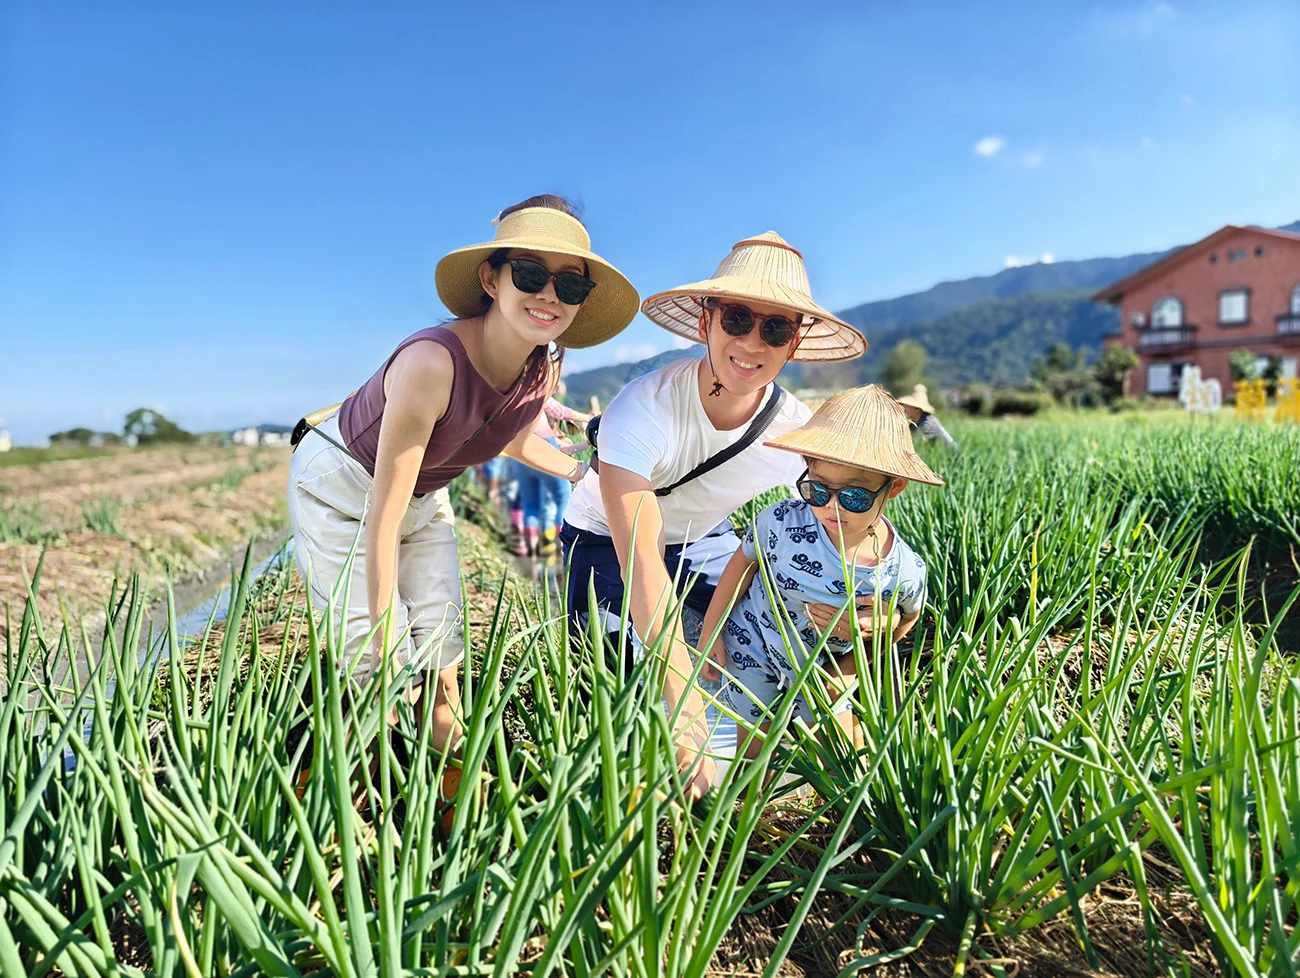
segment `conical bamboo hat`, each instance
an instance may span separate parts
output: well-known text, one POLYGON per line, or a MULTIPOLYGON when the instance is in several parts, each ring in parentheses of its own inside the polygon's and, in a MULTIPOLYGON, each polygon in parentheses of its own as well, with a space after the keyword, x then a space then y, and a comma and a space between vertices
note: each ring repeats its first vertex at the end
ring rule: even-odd
POLYGON ((908 420, 902 409, 884 389, 877 385, 868 385, 837 394, 821 405, 806 424, 775 439, 764 442, 768 446, 831 462, 878 472, 892 477, 935 485, 945 484, 914 451, 908 420))
POLYGON ((796 361, 829 361, 853 359, 866 351, 867 342, 860 332, 814 301, 801 253, 773 231, 737 242, 711 278, 671 289, 649 297, 642 305, 642 312, 656 324, 688 340, 700 342, 698 324, 703 307, 700 300, 708 297, 754 302, 782 308, 812 320, 801 330, 802 340, 792 359, 796 361))

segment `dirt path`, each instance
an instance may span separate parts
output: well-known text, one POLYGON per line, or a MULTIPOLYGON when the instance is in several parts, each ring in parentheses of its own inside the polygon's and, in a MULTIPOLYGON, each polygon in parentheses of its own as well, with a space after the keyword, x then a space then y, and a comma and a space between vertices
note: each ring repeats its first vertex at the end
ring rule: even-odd
MULTIPOLYGON (((168 574, 180 581, 228 558, 229 553, 254 538, 282 534, 286 521, 285 491, 289 453, 284 449, 207 446, 119 452, 104 456, 0 470, 0 509, 22 514, 21 528, 0 541, 0 609, 7 605, 10 621, 17 625, 27 596, 27 582, 45 552, 38 606, 47 625, 58 620, 60 600, 73 616, 86 615, 90 624, 102 618, 97 606, 108 596, 113 580, 138 571, 154 587, 168 574)), ((0 646, 9 626, 0 610, 0 646)))

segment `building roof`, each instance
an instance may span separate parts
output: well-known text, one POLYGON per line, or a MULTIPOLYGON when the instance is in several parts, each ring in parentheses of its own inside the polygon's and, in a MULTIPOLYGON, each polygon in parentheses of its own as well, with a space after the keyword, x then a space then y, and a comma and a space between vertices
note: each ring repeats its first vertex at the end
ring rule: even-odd
POLYGON ((1300 243, 1300 234, 1251 225, 1247 226, 1227 225, 1197 242, 1184 247, 1095 293, 1092 300, 1115 304, 1121 301, 1125 293, 1160 275, 1169 268, 1214 248, 1238 233, 1248 231, 1282 239, 1295 243, 1300 243))

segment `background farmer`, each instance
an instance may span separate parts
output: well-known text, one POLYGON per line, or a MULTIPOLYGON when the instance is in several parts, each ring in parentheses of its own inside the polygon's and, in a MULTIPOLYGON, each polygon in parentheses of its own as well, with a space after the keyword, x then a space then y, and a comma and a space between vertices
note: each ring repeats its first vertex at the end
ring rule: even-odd
POLYGON ((638 293, 619 271, 590 251, 587 231, 563 198, 534 197, 502 212, 494 241, 450 252, 436 267, 439 297, 458 320, 408 336, 370 379, 298 445, 291 464, 289 506, 298 562, 317 608, 325 608, 355 544, 345 622, 344 667, 350 668, 371 629, 390 610, 395 647, 383 649, 383 629, 355 673, 363 678, 386 664, 390 675, 407 665, 417 673, 429 667, 438 673, 432 737, 439 750, 452 741, 459 696, 457 672, 464 651, 459 623, 461 594, 456 541, 447 486, 461 471, 503 453, 551 474, 577 479, 585 468, 531 431, 559 376, 559 358, 549 347, 590 347, 620 332, 636 314, 638 293))
MULTIPOLYGON (((789 360, 841 360, 859 356, 867 347, 861 334, 813 301, 801 254, 772 231, 737 243, 712 278, 659 293, 643 303, 643 312, 654 322, 681 337, 705 344, 705 357, 672 363, 626 384, 603 415, 598 438, 599 473, 589 473, 575 489, 561 538, 569 568, 567 606, 577 623, 586 622, 589 583, 593 585, 606 633, 617 630, 627 575, 632 573, 631 617, 637 634, 648 643, 667 630, 669 667, 664 693, 671 712, 687 697, 678 730, 678 764, 690 767, 705 740, 702 697, 686 683, 692 668, 690 642, 697 641, 699 625, 719 576, 737 544, 728 515, 758 494, 779 485, 792 486, 802 467, 797 457, 761 444, 806 422, 811 412, 790 394, 773 403, 762 431, 749 430, 771 401, 775 376, 789 360), (707 460, 748 436, 750 444, 721 465, 658 496, 707 460), (696 573, 702 576, 684 596, 687 637, 670 615, 676 574, 683 585, 696 573)), ((707 761, 694 772, 688 790, 699 796, 707 789, 713 766, 707 761)))
POLYGON ((897 398, 897 403, 901 405, 908 419, 929 442, 939 438, 948 448, 959 452, 959 447, 939 421, 929 400, 926 385, 916 384, 910 394, 897 398))

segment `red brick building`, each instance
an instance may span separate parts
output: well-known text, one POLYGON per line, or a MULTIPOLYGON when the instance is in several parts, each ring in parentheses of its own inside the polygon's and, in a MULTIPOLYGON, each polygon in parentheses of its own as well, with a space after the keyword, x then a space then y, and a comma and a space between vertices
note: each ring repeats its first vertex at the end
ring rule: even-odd
POLYGON ((1133 348, 1141 363, 1130 379, 1130 394, 1176 395, 1183 366, 1198 365, 1204 378, 1218 378, 1226 395, 1233 387, 1227 358, 1236 349, 1249 348, 1261 366, 1271 357, 1280 358, 1283 376, 1296 376, 1300 352, 1300 234, 1259 228, 1229 225, 1097 293, 1094 298, 1121 308, 1121 330, 1106 339, 1106 346, 1120 344, 1133 348))

